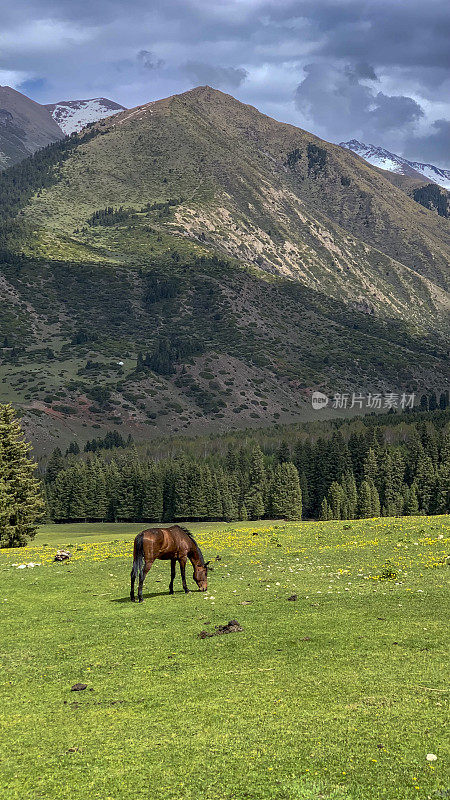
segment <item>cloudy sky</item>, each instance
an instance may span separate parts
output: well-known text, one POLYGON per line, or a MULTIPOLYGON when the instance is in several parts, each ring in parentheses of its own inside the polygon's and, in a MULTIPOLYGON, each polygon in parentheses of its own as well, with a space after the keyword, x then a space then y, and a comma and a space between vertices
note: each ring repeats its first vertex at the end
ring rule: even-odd
POLYGON ((301 126, 332 142, 355 138, 382 146, 414 159, 450 166, 449 140, 450 136, 450 2, 444 0, 244 0, 33 0, 0 0, 2 25, 0 31, 0 84, 12 86, 41 103, 106 96, 129 107, 208 83, 278 119, 301 126))

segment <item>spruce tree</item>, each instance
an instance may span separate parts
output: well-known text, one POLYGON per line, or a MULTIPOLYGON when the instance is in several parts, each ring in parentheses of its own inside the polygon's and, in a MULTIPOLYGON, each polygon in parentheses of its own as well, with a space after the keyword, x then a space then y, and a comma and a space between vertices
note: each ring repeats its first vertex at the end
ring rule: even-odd
POLYGON ((342 487, 337 481, 333 481, 330 487, 327 498, 330 516, 331 519, 341 519, 342 517, 344 494, 342 487))
POLYGON ((248 518, 252 520, 261 519, 265 512, 265 510, 262 493, 256 489, 252 488, 246 495, 244 505, 248 518))
POLYGON ((36 466, 29 456, 30 446, 25 440, 13 408, 9 405, 0 405, 0 547, 24 546, 36 533, 38 523, 42 518, 45 508, 42 490, 34 472, 36 466))
POLYGON ((161 521, 163 517, 163 487, 160 472, 154 467, 149 465, 143 470, 142 479, 142 500, 141 513, 142 519, 157 522, 161 521))
POLYGON ((407 515, 411 515, 416 516, 419 512, 419 506, 416 489, 414 484, 409 488, 404 504, 404 513, 407 515))
POLYGON ((363 519, 372 517, 372 498, 371 487, 369 481, 363 480, 359 488, 358 497, 358 516, 363 519))
POLYGON ((342 487, 344 495, 345 515, 344 513, 343 518, 352 519, 356 517, 357 513, 358 498, 355 478, 353 473, 346 473, 342 482, 342 487))
POLYGON ((380 504, 380 500, 378 492, 374 482, 371 480, 369 482, 371 503, 371 516, 375 517, 379 517, 381 513, 380 504))
POLYGON ((284 440, 280 444, 277 453, 277 459, 280 464, 288 462, 291 460, 291 456, 289 444, 284 440))
POLYGON ((64 461, 61 450, 58 446, 52 452, 49 459, 47 464, 46 475, 46 480, 51 483, 55 480, 59 472, 64 469, 64 461))
POLYGON ((450 460, 440 465, 436 472, 434 503, 434 513, 441 514, 450 513, 450 460))
POLYGON ((299 480, 302 497, 302 508, 304 516, 308 516, 310 511, 310 496, 308 484, 308 481, 305 470, 301 470, 303 471, 299 474, 299 480))
POLYGON ((329 518, 329 511, 327 499, 324 497, 320 506, 319 519, 323 521, 327 521, 329 518))
POLYGON ((270 497, 270 513, 275 518, 283 518, 291 520, 297 519, 301 519, 302 513, 302 497, 297 469, 293 463, 285 462, 277 465, 275 469, 271 486, 270 497))

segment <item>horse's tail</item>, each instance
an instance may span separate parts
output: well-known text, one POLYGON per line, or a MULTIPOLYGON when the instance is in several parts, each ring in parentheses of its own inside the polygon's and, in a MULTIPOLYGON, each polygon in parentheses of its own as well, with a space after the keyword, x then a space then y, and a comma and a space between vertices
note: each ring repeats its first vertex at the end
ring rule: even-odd
POLYGON ((143 532, 136 536, 134 543, 133 557, 132 574, 132 578, 136 578, 144 567, 144 555, 143 540, 144 536, 143 532))

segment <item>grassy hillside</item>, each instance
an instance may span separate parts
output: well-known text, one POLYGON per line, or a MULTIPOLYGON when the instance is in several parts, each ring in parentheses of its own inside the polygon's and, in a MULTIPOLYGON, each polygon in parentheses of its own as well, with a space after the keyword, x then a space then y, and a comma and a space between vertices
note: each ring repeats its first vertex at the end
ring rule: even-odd
POLYGON ((448 377, 446 262, 448 220, 413 201, 375 169, 350 153, 289 125, 279 123, 217 91, 204 87, 119 114, 55 144, 0 176, 1 259, 3 348, 0 372, 4 380, 0 400, 13 399, 24 409, 35 441, 46 441, 51 430, 66 437, 77 431, 119 423, 135 435, 218 429, 306 417, 310 391, 386 391, 445 390, 448 377))
POLYGON ((26 412, 25 425, 40 453, 75 437, 90 438, 96 429, 120 425, 122 433, 131 433, 135 439, 180 432, 195 434, 311 417, 310 391, 317 387, 327 391, 417 391, 429 387, 445 388, 447 377, 447 353, 436 337, 416 338, 405 323, 381 321, 291 281, 261 277, 228 261, 192 258, 188 260, 158 262, 158 266, 126 269, 122 266, 22 260, 2 262, 3 286, 10 302, 2 314, 2 352, 0 402, 13 401, 26 412), (146 361, 138 368, 139 352, 146 361))
MULTIPOLYGON (((140 526, 45 526, 31 547, 1 552, 2 606, 3 693, 0 720, 2 731, 2 797, 31 800, 40 795, 58 800, 83 800, 87 797, 126 799, 158 796, 161 800, 232 800, 248 796, 255 800, 311 800, 318 797, 340 800, 397 800, 444 796, 448 785, 445 660, 448 649, 444 612, 448 519, 419 517, 330 523, 243 523, 238 526, 201 524, 191 526, 206 558, 214 560, 207 593, 183 594, 178 573, 173 597, 168 596, 168 563, 155 562, 146 581, 143 606, 129 603, 129 576, 133 536, 140 526), (199 639, 200 631, 210 633, 235 618, 244 631, 199 639), (68 564, 52 563, 56 548, 67 545, 74 556, 68 564), (70 692, 79 681, 88 687, 83 691, 70 692), (18 570, 18 565, 32 562, 41 565, 18 570)), ((189 587, 195 588, 188 570, 189 587)))

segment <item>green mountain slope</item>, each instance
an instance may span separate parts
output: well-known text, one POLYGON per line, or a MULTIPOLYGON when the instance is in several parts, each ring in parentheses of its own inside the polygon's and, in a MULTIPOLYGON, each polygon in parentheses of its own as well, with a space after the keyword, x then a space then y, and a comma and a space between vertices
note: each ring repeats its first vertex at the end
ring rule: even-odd
POLYGON ((56 144, 0 176, 0 242, 4 250, 1 269, 3 296, 9 300, 0 319, 5 335, 2 365, 3 399, 16 396, 31 421, 34 436, 44 444, 51 429, 64 437, 72 431, 88 434, 93 426, 121 424, 134 433, 189 431, 264 423, 306 415, 312 387, 331 391, 397 391, 436 387, 444 389, 448 372, 448 354, 445 339, 448 220, 419 205, 369 165, 299 129, 275 121, 215 90, 204 87, 119 114, 56 144))
POLYGON ((174 202, 163 219, 160 212, 139 215, 136 239, 140 236, 145 253, 148 243, 148 224, 196 241, 270 272, 295 278, 336 298, 361 302, 389 316, 401 316, 428 327, 447 304, 448 222, 430 214, 388 181, 378 171, 344 151, 290 125, 281 124, 213 89, 202 88, 122 113, 96 126, 97 135, 73 150, 60 168, 57 182, 34 198, 24 215, 36 231, 35 252, 52 256, 57 245, 63 254, 86 256, 86 246, 102 254, 121 255, 130 243, 120 241, 116 230, 96 230, 85 225, 92 213, 108 206, 124 206, 139 213, 147 203, 174 202))

